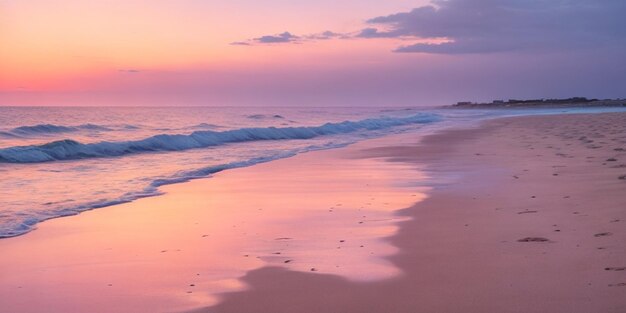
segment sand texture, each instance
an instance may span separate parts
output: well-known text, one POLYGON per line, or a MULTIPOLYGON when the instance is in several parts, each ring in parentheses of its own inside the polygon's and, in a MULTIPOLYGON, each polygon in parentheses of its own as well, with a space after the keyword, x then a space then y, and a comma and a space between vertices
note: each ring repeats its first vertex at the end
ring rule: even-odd
POLYGON ((585 312, 626 312, 626 120, 626 113, 544 116, 499 119, 472 130, 454 130, 428 137, 421 145, 389 147, 366 150, 364 154, 389 157, 392 161, 426 163, 430 175, 439 178, 439 183, 428 199, 400 213, 413 219, 401 223, 400 232, 389 240, 401 251, 389 259, 404 273, 400 277, 369 283, 354 283, 336 276, 294 272, 279 268, 268 267, 249 272, 243 279, 251 289, 224 295, 222 303, 200 312, 441 312, 499 312, 585 312))
POLYGON ((43 222, 38 229, 23 236, 0 240, 0 312, 203 312, 308 313, 317 312, 453 313, 626 312, 626 113, 518 117, 493 120, 474 128, 450 130, 426 137, 419 142, 416 133, 365 141, 346 148, 313 152, 259 165, 222 172, 211 178, 162 187, 164 195, 43 222))

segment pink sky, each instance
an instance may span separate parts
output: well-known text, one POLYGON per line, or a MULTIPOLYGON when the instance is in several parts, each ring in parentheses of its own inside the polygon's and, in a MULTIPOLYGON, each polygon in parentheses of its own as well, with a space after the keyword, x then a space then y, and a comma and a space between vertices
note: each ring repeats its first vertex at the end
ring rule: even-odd
MULTIPOLYGON (((118 0, 90 2, 75 0, 0 0, 0 105, 358 105, 417 105, 440 104, 463 100, 485 100, 500 97, 552 97, 565 96, 618 97, 624 82, 624 61, 618 59, 624 44, 601 49, 556 50, 542 42, 524 42, 525 38, 482 36, 478 42, 474 36, 466 38, 457 29, 469 29, 488 14, 513 12, 506 7, 511 0, 453 0, 431 9, 410 11, 430 4, 427 0, 398 0, 376 1, 351 0, 333 1, 275 0, 261 1, 241 0, 219 1, 185 0, 181 1, 149 0, 126 1, 118 0), (259 40, 263 35, 273 37, 286 31, 300 37, 292 42, 266 44, 259 40), (440 43, 449 39, 457 43, 451 49, 441 46, 414 46, 417 42, 440 43), (328 30, 343 35, 323 40, 309 37, 328 30), (374 24, 368 19, 390 15, 382 23, 374 24), (519 47, 537 47, 547 51, 529 52, 519 47), (371 27, 379 29, 368 37, 363 30, 371 27), (473 14, 484 14, 479 20, 465 19, 473 14), (411 53, 392 52, 406 46, 411 53), (251 45, 231 45, 235 41, 251 45)), ((553 8, 555 12, 578 13, 568 8, 553 8)), ((564 24, 558 38, 571 27, 564 24)), ((620 25, 610 26, 597 32, 606 32, 620 25)))

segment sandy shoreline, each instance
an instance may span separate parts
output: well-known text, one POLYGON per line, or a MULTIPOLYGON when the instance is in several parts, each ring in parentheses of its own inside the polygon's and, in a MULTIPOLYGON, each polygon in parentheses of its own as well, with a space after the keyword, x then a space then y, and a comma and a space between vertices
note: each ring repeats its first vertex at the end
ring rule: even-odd
POLYGON ((225 295, 223 302, 214 307, 195 312, 519 312, 626 312, 626 306, 626 192, 626 181, 619 178, 626 174, 626 113, 521 117, 491 121, 474 130, 454 130, 428 137, 422 145, 414 147, 405 146, 370 150, 370 154, 389 157, 404 162, 428 163, 432 175, 451 176, 449 181, 431 192, 429 198, 402 213, 414 219, 402 222, 400 232, 389 241, 401 251, 389 259, 405 273, 394 279, 356 284, 334 276, 291 272, 278 268, 264 268, 250 272, 243 279, 251 290, 225 295))
POLYGON ((395 276, 400 272, 384 258, 397 252, 397 248, 380 239, 394 233, 401 218, 392 214, 395 210, 407 207, 422 197, 424 188, 412 184, 424 179, 414 164, 385 162, 382 158, 354 157, 357 151, 387 143, 389 138, 361 142, 347 148, 311 152, 246 168, 228 170, 208 178, 162 187, 163 195, 91 211, 74 216, 50 220, 38 225, 38 229, 22 236, 0 240, 0 307, 11 312, 171 312, 203 307, 216 303, 216 294, 246 288, 238 278, 251 270, 269 265, 287 268, 294 271, 334 274, 355 281, 371 281, 395 276))
POLYGON ((0 241, 0 307, 15 312, 127 312, 182 311, 204 306, 195 312, 626 312, 626 180, 620 178, 626 171, 626 113, 520 117, 496 119, 473 129, 450 130, 426 137, 418 146, 411 134, 359 143, 348 148, 307 153, 292 158, 224 172, 213 178, 164 187, 165 195, 45 222, 33 233, 0 241), (422 198, 424 175, 435 177, 428 199, 392 215, 422 198))

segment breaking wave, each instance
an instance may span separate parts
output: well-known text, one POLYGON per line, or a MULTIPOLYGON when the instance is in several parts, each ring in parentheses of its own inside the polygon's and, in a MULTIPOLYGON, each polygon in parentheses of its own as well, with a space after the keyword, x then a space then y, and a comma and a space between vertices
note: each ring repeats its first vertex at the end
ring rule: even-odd
MULTIPOLYGON (((140 140, 113 142, 81 143, 70 139, 61 140, 39 145, 9 147, 0 149, 0 162, 9 163, 33 163, 91 158, 112 157, 149 152, 178 151, 215 146, 231 143, 266 140, 309 139, 321 136, 351 133, 364 130, 377 130, 406 125, 432 123, 440 120, 439 115, 423 113, 407 117, 385 117, 365 119, 360 121, 347 121, 336 123, 327 123, 321 126, 305 127, 282 127, 246 128, 224 131, 196 131, 190 134, 160 134, 140 140)), ((50 131, 64 126, 44 125, 36 125, 37 129, 50 131)))

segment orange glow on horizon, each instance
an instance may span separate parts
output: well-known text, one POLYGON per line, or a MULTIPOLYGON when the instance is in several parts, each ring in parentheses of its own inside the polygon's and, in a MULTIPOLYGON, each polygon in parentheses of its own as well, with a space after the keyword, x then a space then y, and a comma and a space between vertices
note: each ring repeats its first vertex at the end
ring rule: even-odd
POLYGON ((219 2, 140 0, 131 2, 116 0, 102 2, 33 0, 0 2, 0 89, 2 105, 37 105, 51 103, 62 105, 81 105, 86 102, 97 103, 125 103, 124 95, 131 97, 127 103, 144 102, 151 103, 151 93, 160 86, 170 86, 173 98, 190 91, 206 88, 209 99, 213 90, 238 90, 241 81, 249 81, 255 76, 271 78, 300 77, 318 77, 344 70, 365 68, 396 63, 403 58, 391 52, 402 39, 351 39, 305 40, 301 42, 250 46, 237 46, 230 43, 288 31, 298 36, 305 36, 329 30, 341 33, 353 33, 366 26, 364 22, 369 17, 409 9, 429 1, 422 0, 363 3, 357 0, 347 0, 340 3, 332 0, 280 2, 256 2, 249 0, 219 2))
POLYGON ((93 58, 74 56, 61 56, 57 62, 50 62, 42 56, 23 54, 16 55, 9 64, 1 64, 4 76, 0 76, 0 90, 11 91, 18 89, 25 91, 58 91, 81 90, 86 88, 127 83, 144 78, 148 75, 163 77, 168 75, 175 76, 182 73, 213 72, 217 75, 250 71, 274 71, 283 69, 313 70, 322 68, 337 69, 363 66, 384 62, 392 62, 394 57, 390 52, 397 42, 383 39, 378 41, 342 40, 328 40, 304 43, 308 46, 304 50, 301 44, 288 44, 244 47, 225 44, 213 51, 213 56, 204 58, 186 58, 174 55, 167 57, 156 55, 140 60, 139 55, 120 55, 116 62, 111 61, 93 62, 93 58))
MULTIPOLYGON (((21 88, 33 90, 67 89, 69 81, 105 75, 119 70, 136 69, 160 71, 198 69, 222 70, 261 66, 292 62, 297 66, 318 66, 319 62, 331 63, 344 53, 368 55, 376 51, 388 53, 392 46, 348 41, 343 43, 307 42, 305 46, 291 44, 263 47, 235 47, 228 43, 288 30, 296 34, 303 35, 331 29, 342 32, 358 30, 366 18, 385 7, 402 8, 412 8, 411 3, 393 4, 362 4, 356 9, 351 1, 339 4, 332 2, 313 5, 302 3, 265 4, 247 1, 199 3, 194 1, 169 2, 144 0, 129 2, 120 1, 90 2, 75 0, 53 1, 37 0, 32 2, 1 2, 0 9, 3 13, 0 23, 0 41, 0 90, 9 91, 21 88), (339 18, 351 14, 359 17, 347 23, 339 18), (295 9, 301 9, 301 15, 293 15, 295 9), (319 20, 322 13, 330 19, 319 20), (327 62, 321 58, 331 58, 327 62)), ((416 5, 425 0, 413 1, 416 5)))

